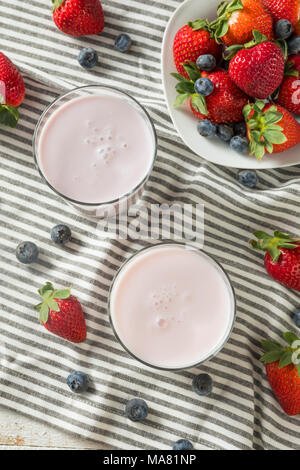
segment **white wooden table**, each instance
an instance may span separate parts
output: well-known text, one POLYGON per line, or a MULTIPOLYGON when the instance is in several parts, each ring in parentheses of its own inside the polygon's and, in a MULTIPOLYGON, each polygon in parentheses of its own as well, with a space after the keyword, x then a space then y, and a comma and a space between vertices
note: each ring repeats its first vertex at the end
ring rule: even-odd
POLYGON ((0 406, 0 450, 35 449, 78 449, 104 449, 104 447, 94 442, 71 435, 12 411, 0 406))

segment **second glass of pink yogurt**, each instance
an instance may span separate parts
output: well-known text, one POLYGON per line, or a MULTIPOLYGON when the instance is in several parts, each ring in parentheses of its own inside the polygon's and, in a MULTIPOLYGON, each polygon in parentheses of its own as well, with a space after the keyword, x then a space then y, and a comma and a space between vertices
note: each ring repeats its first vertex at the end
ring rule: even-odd
POLYGON ((84 86, 71 91, 55 100, 43 113, 36 127, 33 144, 34 157, 40 173, 52 190, 78 209, 92 216, 111 215, 134 203, 141 194, 153 167, 157 150, 157 140, 154 126, 146 110, 134 99, 125 93, 109 87, 95 86, 84 86))
POLYGON ((234 325, 236 304, 234 291, 228 276, 220 264, 203 251, 183 243, 166 242, 145 248, 127 260, 114 278, 109 295, 108 310, 112 327, 117 338, 125 349, 135 358, 146 365, 159 369, 178 370, 193 367, 215 356, 225 346, 234 325))

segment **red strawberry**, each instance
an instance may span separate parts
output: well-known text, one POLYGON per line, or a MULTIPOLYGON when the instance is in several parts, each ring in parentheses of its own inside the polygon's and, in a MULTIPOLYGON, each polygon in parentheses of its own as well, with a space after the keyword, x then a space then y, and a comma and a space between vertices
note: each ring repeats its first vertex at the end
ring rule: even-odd
POLYGON ((278 96, 273 100, 284 107, 289 111, 295 114, 300 114, 300 54, 290 56, 287 64, 285 76, 280 88, 278 96))
POLYGON ((255 231, 254 236, 259 240, 251 240, 250 242, 253 248, 259 250, 266 252, 264 260, 265 269, 272 278, 289 288, 300 291, 300 239, 292 238, 288 235, 275 230, 273 237, 262 231, 255 231))
POLYGON ((227 71, 221 69, 217 69, 211 73, 201 72, 198 70, 195 64, 191 64, 185 65, 185 69, 190 78, 189 80, 177 74, 172 74, 179 82, 176 87, 178 94, 177 98, 175 102, 175 106, 179 106, 189 99, 190 105, 193 112, 198 119, 208 119, 215 123, 233 123, 243 121, 243 108, 249 102, 249 98, 237 87, 231 79, 227 71), (194 82, 201 77, 209 78, 214 85, 214 90, 210 95, 205 97, 195 93, 194 86, 194 82))
POLYGON ((22 76, 16 67, 10 60, 10 59, 0 52, 0 123, 8 125, 11 127, 15 127, 18 120, 18 112, 17 108, 23 101, 25 94, 25 88, 22 76))
POLYGON ((266 364, 266 371, 268 380, 273 392, 282 408, 286 414, 292 416, 300 414, 300 367, 298 358, 300 353, 300 340, 294 333, 286 332, 284 337, 288 345, 285 347, 275 342, 263 339, 262 343, 265 353, 260 360, 266 364))
POLYGON ((45 286, 38 291, 43 299, 43 302, 34 307, 40 312, 40 321, 46 329, 54 334, 74 343, 80 343, 86 340, 86 327, 85 320, 81 305, 75 296, 71 295, 70 288, 61 290, 55 290, 52 284, 47 282, 45 286))
POLYGON ((218 62, 221 57, 222 51, 220 44, 218 45, 207 29, 207 22, 204 20, 199 20, 192 23, 189 23, 181 28, 177 33, 174 39, 173 46, 173 51, 174 61, 177 71, 186 78, 189 78, 183 66, 186 62, 195 62, 200 55, 207 54, 213 55, 218 62))
POLYGON ((300 143, 300 125, 293 116, 284 108, 279 105, 274 105, 261 101, 257 101, 256 103, 245 106, 244 111, 244 115, 247 126, 248 136, 250 143, 250 152, 260 161, 266 153, 278 153, 283 152, 295 146, 300 143))
MULTIPOLYGON (((284 76, 285 62, 285 58, 281 49, 277 44, 270 42, 265 42, 267 38, 263 36, 257 31, 253 31, 254 40, 244 45, 244 48, 238 52, 230 62, 229 71, 231 77, 237 85, 250 96, 257 98, 264 99, 268 98, 280 85, 284 76)), ((233 46, 227 50, 234 55, 238 46, 233 46)))
POLYGON ((262 34, 266 36, 268 40, 272 40, 274 38, 273 31, 273 20, 269 13, 265 11, 260 0, 234 0, 230 2, 222 2, 218 8, 218 18, 209 25, 215 34, 215 38, 222 41, 225 45, 230 46, 238 44, 244 44, 251 40, 253 30, 257 30, 262 34))
POLYGON ((56 25, 62 32, 72 36, 80 36, 98 34, 103 30, 104 24, 104 15, 102 6, 99 0, 52 0, 53 6, 53 18, 56 25))
POLYGON ((262 0, 262 3, 266 11, 270 13, 276 21, 283 19, 285 19, 291 22, 294 28, 299 27, 300 25, 300 0, 262 0))

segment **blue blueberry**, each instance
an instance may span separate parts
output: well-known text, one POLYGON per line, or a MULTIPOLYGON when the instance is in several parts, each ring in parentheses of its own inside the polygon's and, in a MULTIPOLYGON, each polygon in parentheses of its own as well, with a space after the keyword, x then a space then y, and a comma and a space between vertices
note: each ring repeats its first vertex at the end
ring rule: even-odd
POLYGON ((230 141, 230 145, 231 149, 241 154, 249 154, 249 143, 247 138, 245 137, 237 136, 233 136, 230 141))
POLYGON ((234 133, 236 136, 245 137, 247 136, 247 127, 245 121, 241 121, 243 122, 236 123, 234 126, 234 133))
POLYGON ((197 129, 200 135, 204 137, 211 137, 216 136, 217 130, 217 129, 216 125, 209 120, 200 120, 197 125, 197 129))
POLYGON ((259 181, 258 178, 257 174, 255 170, 242 170, 238 172, 237 177, 239 183, 244 186, 248 187, 252 189, 255 188, 259 181))
POLYGON ((288 46, 288 54, 290 55, 299 54, 300 52, 300 36, 295 36, 297 37, 294 37, 287 42, 288 46))
POLYGON ((173 446, 173 450, 179 450, 177 451, 188 450, 192 450, 193 448, 193 444, 189 441, 185 439, 181 439, 176 442, 175 442, 173 446))
POLYGON ((64 244, 71 240, 71 232, 70 228, 66 225, 62 224, 59 224, 52 228, 51 233, 51 238, 54 243, 59 244, 64 244))
POLYGON ((129 50, 132 44, 132 41, 129 35, 123 33, 118 36, 115 41, 114 48, 120 52, 125 52, 129 50))
POLYGON ((215 69, 217 64, 214 56, 210 54, 205 54, 199 56, 196 62, 197 67, 201 70, 208 72, 210 72, 215 69))
POLYGON ((198 375, 193 378, 192 385, 193 390, 199 395, 202 396, 207 396, 212 393, 213 383, 211 376, 203 373, 198 375))
POLYGON ((299 329, 300 327, 300 310, 297 310, 292 317, 293 320, 295 324, 299 329))
POLYGON ((125 416, 132 421, 136 422, 140 421, 144 421, 147 417, 148 413, 148 407, 147 403, 143 400, 141 399, 135 398, 128 401, 125 407, 125 416))
POLYGON ((291 22, 285 19, 281 19, 275 23, 275 34, 277 39, 287 39, 292 35, 293 29, 291 22))
POLYGON ((210 79, 206 78, 200 78, 196 80, 194 86, 195 93, 196 93, 203 96, 208 96, 212 93, 214 89, 214 85, 212 81, 210 79))
POLYGON ((30 264, 36 261, 37 261, 39 252, 37 247, 35 243, 27 241, 26 242, 22 242, 17 246, 16 251, 16 256, 19 261, 24 264, 30 264))
POLYGON ((87 375, 82 372, 78 371, 76 372, 72 372, 67 378, 67 384, 72 391, 72 392, 77 393, 81 393, 87 391, 89 383, 89 379, 87 375))
POLYGON ((84 48, 79 52, 78 57, 78 61, 80 65, 84 68, 89 69, 93 68, 98 62, 98 56, 96 52, 93 48, 84 48))
POLYGON ((229 142, 233 136, 234 134, 233 127, 227 124, 219 124, 217 128, 217 135, 221 140, 225 142, 229 142))

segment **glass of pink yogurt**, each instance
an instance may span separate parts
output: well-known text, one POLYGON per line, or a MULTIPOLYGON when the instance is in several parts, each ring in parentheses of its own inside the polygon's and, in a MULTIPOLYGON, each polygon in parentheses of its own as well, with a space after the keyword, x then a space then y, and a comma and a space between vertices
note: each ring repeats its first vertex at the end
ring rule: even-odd
POLYGON ((53 191, 81 211, 92 216, 101 217, 119 212, 136 201, 141 194, 154 165, 157 151, 157 139, 155 129, 149 114, 136 100, 125 93, 114 88, 99 86, 84 86, 73 90, 61 96, 45 109, 36 127, 33 142, 33 151, 36 164, 41 175, 53 191))
POLYGON ((139 361, 148 366, 165 370, 180 370, 194 367, 214 357, 224 346, 228 340, 234 325, 236 304, 234 291, 230 279, 220 264, 205 252, 185 243, 164 242, 143 249, 131 257, 123 264, 113 280, 109 294, 108 311, 111 325, 116 337, 127 352, 139 361))

